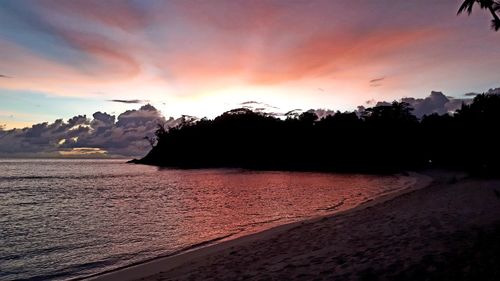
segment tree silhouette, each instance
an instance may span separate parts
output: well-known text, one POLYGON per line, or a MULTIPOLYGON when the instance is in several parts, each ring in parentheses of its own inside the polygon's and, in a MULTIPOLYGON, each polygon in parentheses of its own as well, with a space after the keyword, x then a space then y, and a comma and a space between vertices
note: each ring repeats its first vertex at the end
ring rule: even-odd
POLYGON ((189 168, 230 167, 273 170, 327 171, 383 173, 431 167, 466 170, 477 175, 500 176, 500 150, 498 146, 497 132, 500 127, 500 95, 483 94, 475 97, 471 104, 462 106, 456 113, 443 115, 433 114, 418 120, 412 113, 412 108, 405 102, 395 102, 389 105, 376 106, 360 112, 339 112, 321 119, 312 111, 289 115, 284 119, 243 108, 228 111, 214 119, 186 120, 174 128, 158 127, 156 134, 156 143, 148 154, 143 158, 134 162, 168 167, 189 168))
POLYGON ((479 4, 480 8, 483 9, 489 10, 492 16, 493 16, 492 25, 491 25, 494 30, 497 31, 500 29, 500 17, 498 16, 496 12, 500 10, 500 2, 493 0, 465 0, 460 7, 457 14, 460 14, 466 11, 469 15, 472 13, 472 10, 476 3, 479 4))

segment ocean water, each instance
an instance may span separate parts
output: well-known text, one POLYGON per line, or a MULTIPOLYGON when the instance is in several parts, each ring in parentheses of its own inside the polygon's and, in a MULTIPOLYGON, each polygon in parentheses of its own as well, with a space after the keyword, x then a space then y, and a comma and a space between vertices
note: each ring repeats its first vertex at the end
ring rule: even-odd
POLYGON ((364 201, 404 188, 413 183, 415 179, 405 176, 344 175, 321 173, 252 171, 233 169, 215 169, 193 170, 162 169, 151 166, 128 164, 123 160, 0 160, 0 280, 65 280, 76 279, 199 246, 234 238, 278 225, 327 214, 354 207, 364 201))

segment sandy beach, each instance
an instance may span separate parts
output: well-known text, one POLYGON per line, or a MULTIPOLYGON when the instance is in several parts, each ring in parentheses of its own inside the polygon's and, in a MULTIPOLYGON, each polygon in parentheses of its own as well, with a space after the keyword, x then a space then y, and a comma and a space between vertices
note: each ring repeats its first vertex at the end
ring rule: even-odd
POLYGON ((473 179, 451 173, 434 171, 419 175, 417 183, 409 189, 365 203, 353 209, 324 217, 277 227, 263 232, 174 256, 159 259, 95 277, 91 280, 500 280, 498 266, 500 253, 500 180, 473 179))

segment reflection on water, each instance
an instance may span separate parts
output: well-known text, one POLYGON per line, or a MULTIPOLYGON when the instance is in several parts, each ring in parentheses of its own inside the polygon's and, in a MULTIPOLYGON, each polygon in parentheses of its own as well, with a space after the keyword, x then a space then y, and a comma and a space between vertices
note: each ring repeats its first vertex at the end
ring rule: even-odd
POLYGON ((326 174, 322 173, 277 172, 261 172, 238 170, 189 170, 159 169, 149 166, 126 164, 121 160, 0 160, 0 280, 29 279, 68 279, 84 276, 174 252, 192 245, 222 237, 233 238, 277 225, 352 207, 370 198, 407 186, 414 180, 407 177, 326 174))

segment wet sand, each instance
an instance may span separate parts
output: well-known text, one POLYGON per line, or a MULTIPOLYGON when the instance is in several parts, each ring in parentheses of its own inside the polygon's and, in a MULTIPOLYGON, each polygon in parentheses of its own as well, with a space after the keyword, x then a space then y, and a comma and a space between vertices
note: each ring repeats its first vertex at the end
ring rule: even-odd
POLYGON ((428 172, 426 176, 420 175, 416 185, 409 189, 368 202, 354 209, 321 218, 281 226, 263 232, 171 257, 164 258, 99 276, 93 280, 500 280, 498 265, 500 253, 500 180, 486 180, 470 179, 444 172, 428 172))

